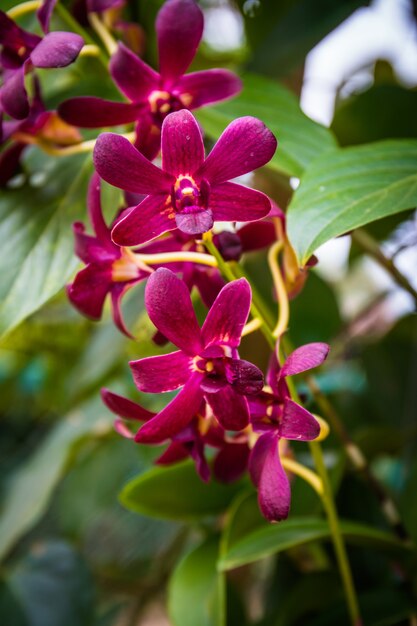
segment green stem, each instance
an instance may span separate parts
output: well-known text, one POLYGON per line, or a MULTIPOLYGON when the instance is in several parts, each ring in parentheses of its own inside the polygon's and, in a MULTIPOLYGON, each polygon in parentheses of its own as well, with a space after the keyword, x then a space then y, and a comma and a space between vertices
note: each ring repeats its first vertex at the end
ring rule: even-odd
POLYGON ((360 626, 362 622, 351 570, 344 542, 340 528, 338 516, 333 496, 327 469, 325 465, 321 445, 313 441, 308 443, 318 472, 322 480, 323 486, 323 494, 322 501, 325 509, 329 524, 339 569, 343 585, 352 626, 360 626))
MULTIPOLYGON (((96 42, 82 26, 77 22, 69 12, 62 4, 58 2, 55 8, 57 13, 66 24, 70 27, 72 31, 78 34, 83 38, 85 43, 92 45, 97 46, 96 42)), ((108 68, 108 59, 104 53, 101 50, 97 57, 107 70, 108 68)))
MULTIPOLYGON (((235 280, 240 277, 246 277, 241 267, 236 264, 232 267, 229 263, 225 261, 213 242, 211 233, 206 233, 203 237, 203 241, 205 246, 209 252, 216 260, 219 268, 225 279, 230 282, 235 280), (237 266, 239 271, 236 271, 237 266)), ((259 303, 258 294, 251 283, 252 293, 251 312, 253 316, 259 319, 262 324, 260 328, 271 348, 274 349, 276 342, 270 326, 266 320, 259 303)))
POLYGON ((384 255, 377 242, 365 231, 361 229, 356 229, 351 236, 353 241, 365 252, 370 256, 391 275, 395 282, 411 295, 417 304, 417 291, 412 286, 407 279, 397 268, 392 260, 384 255))

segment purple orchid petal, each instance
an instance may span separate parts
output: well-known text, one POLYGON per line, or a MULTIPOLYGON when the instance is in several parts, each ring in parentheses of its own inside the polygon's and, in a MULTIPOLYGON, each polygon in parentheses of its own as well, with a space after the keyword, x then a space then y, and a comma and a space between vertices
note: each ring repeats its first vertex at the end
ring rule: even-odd
POLYGON ((272 132, 258 119, 249 116, 235 119, 224 131, 196 175, 207 179, 212 185, 221 183, 259 168, 269 162, 276 150, 277 142, 272 132))
POLYGON ((242 430, 249 424, 249 410, 246 398, 235 391, 230 385, 227 385, 215 393, 206 393, 205 397, 215 416, 224 429, 238 431, 242 430))
POLYGON ((205 347, 215 344, 220 344, 235 348, 239 346, 243 328, 247 320, 249 314, 251 299, 251 291, 250 286, 247 280, 243 278, 227 284, 220 292, 208 314, 202 328, 202 339, 205 347))
POLYGON ((186 71, 194 57, 202 36, 204 24, 203 13, 194 0, 168 0, 159 11, 156 22, 159 57, 159 69, 166 88, 170 86, 179 77, 186 71))
POLYGON ((6 113, 16 119, 26 119, 30 111, 29 103, 24 81, 25 73, 25 64, 22 67, 13 72, 13 74, 6 80, 1 88, 0 93, 1 103, 6 113))
POLYGON ((170 208, 170 197, 165 194, 147 196, 138 206, 137 206, 119 220, 115 225, 112 231, 112 238, 115 243, 120 246, 136 246, 147 242, 170 230, 174 230, 176 227, 175 219, 169 219, 173 212, 170 208))
POLYGON ((281 369, 280 374, 281 377, 290 376, 304 372, 314 368, 322 364, 325 360, 329 352, 330 348, 328 344, 316 342, 304 345, 293 351, 287 358, 281 369))
POLYGON ((91 264, 77 274, 72 284, 68 285, 67 290, 68 297, 73 305, 83 314, 95 320, 101 319, 104 302, 111 285, 111 267, 91 264))
POLYGON ((200 373, 194 373, 189 379, 185 386, 178 394, 163 410, 141 427, 135 438, 136 441, 142 443, 159 443, 174 436, 186 427, 198 411, 200 407, 203 395, 200 387, 201 377, 200 373))
POLYGON ((119 330, 129 338, 133 338, 133 336, 126 327, 123 317, 121 307, 121 301, 124 294, 140 280, 144 279, 146 275, 144 272, 142 276, 138 277, 137 281, 127 283, 113 283, 110 290, 112 309, 112 315, 114 323, 119 330))
POLYGON ((178 442, 174 440, 169 445, 165 451, 162 454, 155 462, 155 464, 160 465, 170 465, 176 463, 185 459, 189 457, 190 453, 189 449, 182 443, 178 442))
POLYGON ((197 355, 201 350, 201 332, 195 314, 187 287, 173 272, 164 268, 160 268, 152 274, 147 283, 145 293, 145 303, 150 319, 159 331, 180 349, 192 356, 197 355))
POLYGON ((226 483, 230 483, 235 481, 243 475, 247 468, 250 451, 247 443, 225 443, 215 458, 213 466, 213 472, 215 477, 221 482, 226 483))
POLYGON ((243 252, 247 252, 259 250, 271 245, 277 240, 275 227, 272 222, 262 221, 247 224, 238 230, 238 235, 241 242, 243 252))
POLYGON ((190 377, 192 372, 192 359, 180 350, 172 353, 145 358, 130 362, 133 378, 137 388, 141 391, 151 393, 156 393, 172 391, 184 386, 190 377))
POLYGON ((135 127, 136 135, 135 146, 148 160, 153 161, 160 151, 161 137, 161 131, 159 127, 153 123, 152 116, 144 111, 142 114, 135 127))
POLYGON ((22 153, 27 146, 27 144, 15 142, 8 148, 1 152, 0 157, 0 187, 5 186, 14 175, 18 169, 22 153))
POLYGON ((221 274, 217 268, 208 268, 206 269, 194 268, 193 277, 193 282, 198 290, 204 304, 208 309, 212 306, 220 291, 225 286, 225 282, 221 274))
POLYGON ((241 241, 239 236, 237 233, 228 231, 223 231, 213 236, 213 241, 220 253, 224 260, 231 261, 238 261, 241 257, 243 251, 241 241))
POLYGON ((109 248, 103 247, 102 243, 95 237, 85 234, 85 228, 83 224, 79 222, 73 223, 73 229, 75 241, 75 253, 85 264, 96 263, 103 263, 108 262, 110 268, 110 264, 116 259, 120 257, 120 253, 116 251, 116 246, 111 251, 109 248))
POLYGON ((135 193, 156 194, 170 192, 174 180, 172 176, 158 168, 149 161, 125 138, 113 133, 103 133, 98 138, 94 150, 94 163, 98 173, 105 181, 119 188, 135 193))
POLYGON ((195 109, 211 103, 221 101, 231 97, 239 93, 242 88, 242 81, 233 73, 224 69, 211 69, 187 74, 181 77, 175 84, 175 91, 179 93, 180 97, 183 96, 189 109, 195 109))
POLYGON ((287 518, 289 512, 291 495, 288 477, 282 467, 279 456, 278 447, 278 437, 274 434, 266 433, 260 437, 252 451, 249 463, 250 471, 252 479, 258 488, 258 498, 260 509, 265 518, 271 521, 279 521, 287 518))
POLYGON ((44 33, 47 33, 49 30, 49 25, 52 14, 56 4, 58 0, 43 0, 41 7, 37 10, 37 17, 44 33))
POLYGON ((270 210, 270 200, 266 195, 259 191, 234 183, 226 182, 212 187, 210 197, 210 206, 216 221, 252 221, 260 219, 266 216, 270 210))
POLYGON ((149 411, 138 404, 126 398, 114 393, 104 387, 101 391, 101 396, 104 403, 109 409, 112 412, 122 418, 135 421, 147 421, 154 417, 155 413, 149 411))
POLYGON ((184 212, 175 214, 175 218, 176 226, 183 232, 189 235, 193 235, 194 236, 208 231, 212 228, 214 221, 212 212, 210 209, 202 210, 198 207, 196 211, 184 212))
POLYGON ((56 68, 65 67, 75 61, 84 44, 83 38, 74 33, 55 31, 47 34, 31 53, 30 58, 34 66, 40 68, 56 68))
POLYGON ((15 55, 14 61, 12 65, 5 64, 4 67, 8 68, 12 67, 15 68, 21 66, 22 60, 26 60, 30 51, 41 41, 41 37, 24 30, 17 25, 4 11, 0 11, 0 42, 3 47, 2 56, 2 63, 10 52, 15 55), (19 52, 23 45, 25 49, 23 52, 23 57, 20 57, 19 52))
POLYGON ((169 114, 165 119, 162 128, 161 146, 162 152, 162 168, 176 177, 180 175, 192 175, 193 172, 200 167, 204 160, 204 145, 199 125, 192 114, 187 109, 169 114))
POLYGON ((275 350, 273 350, 270 357, 266 379, 267 385, 269 385, 276 396, 280 395, 279 393, 278 380, 281 368, 277 358, 278 345, 275 350))
POLYGON ((141 113, 142 106, 137 106, 130 103, 108 101, 101 98, 87 96, 83 97, 70 98, 59 105, 58 112, 61 118, 68 123, 83 128, 97 128, 129 123, 135 121, 141 113))
POLYGON ((122 43, 120 41, 117 50, 112 56, 109 65, 111 75, 122 93, 129 99, 134 102, 145 102, 152 91, 159 89, 160 75, 156 72, 122 43))
POLYGON ((88 214, 95 233, 99 241, 107 248, 107 247, 114 252, 116 247, 111 240, 111 232, 104 220, 102 212, 101 201, 101 181, 96 172, 91 177, 88 189, 87 198, 88 214))
POLYGON ((112 8, 117 8, 122 7, 126 4, 126 0, 87 0, 87 8, 88 12, 100 12, 100 13, 112 8))
POLYGON ((285 398, 282 420, 279 429, 279 433, 280 437, 287 439, 305 441, 313 440, 318 437, 320 430, 320 426, 318 422, 310 412, 289 398, 285 398))
POLYGON ((227 361, 225 370, 228 383, 233 386, 234 389, 237 393, 245 395, 254 395, 262 390, 264 383, 263 375, 260 369, 248 361, 240 359, 231 359, 227 361))

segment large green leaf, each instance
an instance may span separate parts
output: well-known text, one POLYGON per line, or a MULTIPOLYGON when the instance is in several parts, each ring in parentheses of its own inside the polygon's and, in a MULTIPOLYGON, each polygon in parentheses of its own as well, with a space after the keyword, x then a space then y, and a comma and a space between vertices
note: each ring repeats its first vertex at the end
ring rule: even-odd
POLYGON ((244 89, 240 95, 228 102, 199 111, 197 115, 205 130, 210 136, 217 138, 227 125, 238 117, 252 115, 262 120, 274 133, 278 140, 278 148, 268 167, 289 176, 300 176, 303 171, 316 156, 335 147, 335 141, 330 131, 309 119, 302 112, 295 96, 285 88, 274 81, 255 75, 248 74, 244 79, 244 89))
POLYGON ((211 538, 187 555, 179 564, 174 572, 170 582, 168 602, 169 613, 173 626, 221 626, 224 622, 224 610, 223 595, 221 591, 221 587, 224 581, 218 579, 223 576, 217 572, 217 562, 219 547, 217 538, 211 538))
POLYGON ((0 336, 4 335, 41 306, 67 282, 77 264, 73 251, 74 244, 71 225, 75 221, 84 219, 86 214, 85 198, 88 180, 92 170, 91 156, 79 155, 60 159, 47 158, 36 152, 37 166, 25 185, 18 189, 9 189, 1 192, 0 207, 0 235, 2 243, 2 253, 0 259, 0 271, 2 278, 0 288, 0 336))
POLYGON ((94 400, 83 408, 73 412, 56 426, 37 449, 18 470, 9 483, 0 518, 0 559, 11 549, 18 539, 38 521, 44 512, 53 491, 70 457, 74 446, 79 439, 89 433, 103 434, 112 428, 112 419, 98 400, 94 400))
MULTIPOLYGON (((290 519, 280 524, 256 529, 232 545, 220 561, 220 569, 227 570, 250 563, 288 549, 318 540, 331 539, 330 531, 327 521, 317 518, 302 517, 290 519)), ((341 521, 342 532, 346 540, 354 543, 383 549, 400 551, 404 550, 408 552, 409 548, 386 532, 364 525, 348 521, 341 521)))
POLYGON ((335 151, 320 155, 306 173, 289 207, 287 215, 288 234, 300 262, 303 266, 313 252, 322 244, 332 238, 379 219, 417 205, 417 140, 391 140, 335 151))
POLYGON ((218 514, 224 511, 233 497, 241 487, 241 483, 235 483, 231 485, 220 484, 212 478, 208 484, 201 481, 192 462, 185 462, 171 467, 157 467, 136 477, 125 486, 120 495, 120 500, 123 505, 136 512, 158 518, 181 520, 193 519, 218 514))

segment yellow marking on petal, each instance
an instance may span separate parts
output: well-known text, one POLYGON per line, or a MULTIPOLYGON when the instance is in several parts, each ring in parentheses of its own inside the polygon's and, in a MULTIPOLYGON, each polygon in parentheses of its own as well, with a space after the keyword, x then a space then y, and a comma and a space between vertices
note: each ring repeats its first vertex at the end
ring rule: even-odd
POLYGON ((152 113, 157 113, 160 109, 162 112, 162 107, 167 105, 158 106, 158 101, 163 100, 167 100, 166 104, 168 105, 168 111, 170 108, 169 101, 171 97, 170 93, 166 91, 155 90, 149 95, 148 99, 152 113))
POLYGON ((214 365, 211 361, 207 361, 205 368, 206 372, 210 373, 214 371, 214 365))
POLYGON ((185 107, 189 107, 193 100, 193 96, 189 93, 184 93, 179 96, 179 99, 181 102, 185 107))

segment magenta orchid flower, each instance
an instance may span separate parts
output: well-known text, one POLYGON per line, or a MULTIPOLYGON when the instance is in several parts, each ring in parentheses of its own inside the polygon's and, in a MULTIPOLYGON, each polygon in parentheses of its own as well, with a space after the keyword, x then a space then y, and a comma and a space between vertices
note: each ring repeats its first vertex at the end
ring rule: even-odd
POLYGON ((292 400, 285 378, 309 370, 322 364, 328 355, 329 345, 322 343, 311 343, 300 347, 290 354, 281 368, 274 354, 267 376, 267 382, 271 390, 262 392, 250 400, 251 420, 254 432, 262 433, 251 453, 249 468, 252 479, 258 490, 259 503, 262 514, 270 521, 280 521, 288 516, 291 495, 289 481, 280 461, 278 444, 280 439, 307 441, 317 438, 320 431, 320 425, 310 412, 292 400))
POLYGON ((53 32, 46 34, 43 38, 22 29, 2 11, 0 11, 0 43, 2 47, 0 58, 0 64, 3 70, 3 84, 0 90, 0 101, 2 109, 11 117, 17 119, 24 119, 29 115, 30 105, 24 82, 25 75, 35 68, 55 68, 64 67, 74 62, 85 42, 78 34, 66 32, 53 32))
POLYGON ((213 69, 196 72, 184 75, 194 57, 202 36, 204 21, 202 12, 194 0, 168 0, 159 11, 156 23, 160 73, 155 71, 121 43, 110 61, 110 73, 118 88, 131 102, 114 102, 94 97, 82 97, 70 99, 63 103, 59 109, 60 115, 68 122, 79 127, 94 128, 137 122, 137 147, 150 161, 159 153, 161 125, 167 114, 182 109, 194 109, 229 98, 241 90, 241 82, 237 76, 225 69, 213 69))
MULTIPOLYGON (((209 418, 205 414, 205 403, 202 402, 199 411, 181 431, 174 435, 166 450, 154 462, 159 465, 170 465, 191 457, 194 461, 197 473, 205 483, 210 479, 211 471, 205 455, 206 446, 219 449, 213 460, 212 469, 214 476, 221 482, 232 482, 240 478, 246 470, 249 456, 249 449, 246 433, 238 433, 230 437, 217 421, 209 418)), ((156 414, 144 408, 140 405, 107 389, 102 389, 101 394, 103 401, 110 411, 117 415, 114 425, 117 432, 126 438, 134 439, 135 435, 127 426, 126 422, 136 426, 153 418, 156 414)))
POLYGON ((202 136, 198 125, 191 112, 184 110, 170 115, 164 121, 162 129, 162 170, 151 163, 122 136, 110 133, 100 135, 95 145, 94 162, 99 175, 110 184, 130 192, 148 194, 145 199, 116 224, 112 232, 113 239, 118 245, 132 246, 144 243, 166 232, 178 228, 188 235, 196 235, 210 230, 215 220, 226 221, 255 221, 267 215, 271 207, 269 198, 261 192, 227 181, 265 165, 272 157, 276 148, 276 139, 260 120, 250 117, 240 118, 231 123, 225 130, 205 160, 202 136))
POLYGON ((201 331, 198 324, 187 287, 172 271, 160 267, 148 280, 145 292, 145 303, 149 317, 159 331, 180 349, 173 353, 141 359, 130 363, 135 383, 140 392, 159 393, 183 388, 174 399, 157 415, 142 426, 136 437, 136 441, 147 443, 159 443, 174 436, 185 428, 199 410, 204 399, 223 428, 238 431, 243 429, 249 424, 249 408, 246 396, 256 393, 263 387, 263 377, 261 371, 249 362, 239 359, 237 349, 240 343, 241 334, 249 313, 251 298, 250 286, 244 278, 225 285, 219 294, 209 312, 201 331))
POLYGON ((110 294, 114 321, 118 328, 125 334, 129 335, 122 318, 120 304, 121 299, 128 289, 148 276, 151 270, 147 271, 137 266, 127 252, 112 242, 111 237, 111 230, 106 224, 103 217, 100 199, 100 179, 96 173, 91 179, 88 192, 88 212, 95 236, 86 235, 84 224, 78 222, 73 225, 75 240, 75 250, 77 255, 87 266, 76 275, 74 282, 67 287, 67 293, 71 302, 80 312, 94 320, 101 319, 105 298, 110 294))

